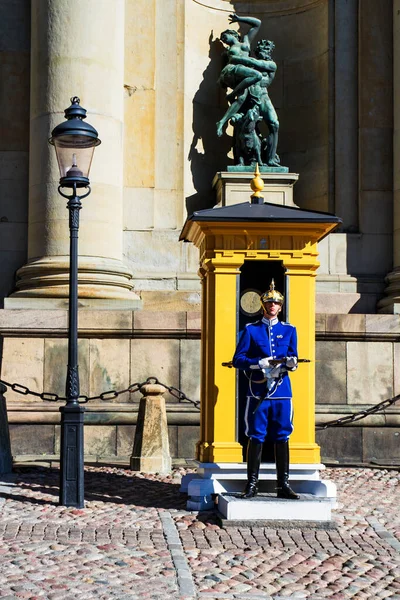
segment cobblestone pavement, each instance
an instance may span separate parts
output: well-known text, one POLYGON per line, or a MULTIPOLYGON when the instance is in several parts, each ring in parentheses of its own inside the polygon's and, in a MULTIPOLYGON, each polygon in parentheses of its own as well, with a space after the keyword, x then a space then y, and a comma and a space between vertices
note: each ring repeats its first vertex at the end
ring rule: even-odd
POLYGON ((118 467, 87 467, 85 473, 85 509, 70 509, 58 506, 58 471, 54 468, 19 468, 14 481, 0 485, 0 599, 89 600, 181 599, 185 598, 275 600, 309 598, 315 600, 375 599, 386 598, 400 600, 400 474, 397 470, 342 468, 327 469, 324 475, 338 484, 338 507, 334 512, 335 528, 329 530, 297 529, 270 529, 258 527, 218 527, 214 512, 196 513, 185 511, 185 498, 179 494, 179 484, 183 469, 177 469, 169 476, 146 476, 118 467))

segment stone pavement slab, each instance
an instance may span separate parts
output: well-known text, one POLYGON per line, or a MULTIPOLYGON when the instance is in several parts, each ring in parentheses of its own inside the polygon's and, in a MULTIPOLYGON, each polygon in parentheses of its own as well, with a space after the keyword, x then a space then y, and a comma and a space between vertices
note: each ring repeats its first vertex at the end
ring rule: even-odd
POLYGON ((278 499, 275 493, 259 493, 253 498, 242 498, 240 493, 223 493, 218 495, 218 510, 221 516, 220 522, 224 527, 232 525, 231 520, 238 526, 249 526, 280 527, 287 524, 289 528, 316 526, 328 529, 331 525, 331 518, 332 498, 318 497, 307 493, 299 494, 299 499, 295 502, 288 499, 278 499))
POLYGON ((338 485, 338 508, 333 512, 336 529, 319 530, 303 527, 281 529, 276 527, 248 526, 220 528, 215 511, 198 513, 185 510, 186 498, 179 493, 180 477, 188 470, 176 468, 171 475, 145 475, 122 468, 102 466, 85 468, 85 509, 73 509, 58 506, 58 470, 54 468, 20 468, 12 484, 0 488, 0 599, 57 600, 110 600, 216 598, 258 600, 296 600, 301 598, 342 600, 381 599, 400 600, 400 474, 397 470, 356 468, 327 469, 327 476, 338 485))

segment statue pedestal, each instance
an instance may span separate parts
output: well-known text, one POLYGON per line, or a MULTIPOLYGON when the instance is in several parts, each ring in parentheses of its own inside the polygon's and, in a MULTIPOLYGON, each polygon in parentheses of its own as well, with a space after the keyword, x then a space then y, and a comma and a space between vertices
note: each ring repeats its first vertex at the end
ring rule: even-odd
MULTIPOLYGON (((216 194, 216 204, 219 206, 227 206, 249 201, 251 193, 250 183, 254 176, 254 169, 244 167, 243 171, 237 172, 226 171, 222 172, 217 172, 213 180, 212 184, 216 194)), ((300 175, 296 173, 272 172, 266 172, 262 171, 261 175, 264 182, 264 189, 262 193, 265 202, 291 207, 297 207, 293 200, 293 187, 300 175)))

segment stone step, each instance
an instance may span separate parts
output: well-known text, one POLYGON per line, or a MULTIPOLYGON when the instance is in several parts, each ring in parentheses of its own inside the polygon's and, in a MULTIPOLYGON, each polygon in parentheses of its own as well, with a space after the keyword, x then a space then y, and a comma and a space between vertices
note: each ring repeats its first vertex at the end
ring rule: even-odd
POLYGON ((317 497, 311 494, 300 494, 300 500, 278 499, 275 494, 267 493, 262 493, 251 499, 242 499, 239 494, 218 494, 217 506, 222 520, 233 521, 243 523, 248 526, 251 521, 257 521, 258 526, 265 522, 275 527, 289 524, 294 527, 298 524, 303 527, 309 525, 318 525, 325 527, 331 523, 331 515, 332 503, 330 498, 317 497))

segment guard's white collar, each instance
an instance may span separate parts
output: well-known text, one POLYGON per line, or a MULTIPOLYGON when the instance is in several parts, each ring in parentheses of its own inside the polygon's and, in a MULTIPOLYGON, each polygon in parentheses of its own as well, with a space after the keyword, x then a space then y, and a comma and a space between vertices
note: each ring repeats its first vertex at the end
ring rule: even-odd
POLYGON ((263 317, 262 320, 262 322, 266 324, 269 327, 276 325, 279 321, 280 320, 276 317, 272 319, 268 319, 265 317, 263 317))

